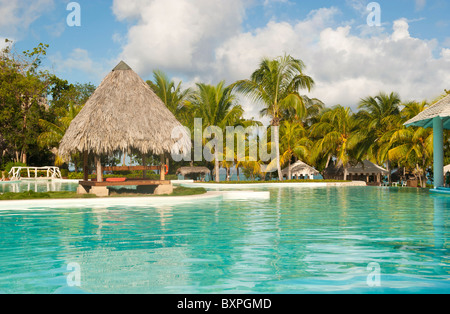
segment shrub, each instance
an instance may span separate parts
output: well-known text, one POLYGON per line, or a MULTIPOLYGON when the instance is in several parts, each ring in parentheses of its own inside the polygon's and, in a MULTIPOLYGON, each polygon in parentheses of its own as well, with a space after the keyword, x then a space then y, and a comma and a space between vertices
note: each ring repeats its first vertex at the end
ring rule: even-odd
POLYGON ((69 176, 69 170, 67 169, 60 169, 61 175, 63 178, 64 178, 69 176))
POLYGON ((5 166, 5 171, 7 175, 10 172, 11 168, 16 167, 26 167, 27 165, 23 163, 19 162, 8 162, 5 166))

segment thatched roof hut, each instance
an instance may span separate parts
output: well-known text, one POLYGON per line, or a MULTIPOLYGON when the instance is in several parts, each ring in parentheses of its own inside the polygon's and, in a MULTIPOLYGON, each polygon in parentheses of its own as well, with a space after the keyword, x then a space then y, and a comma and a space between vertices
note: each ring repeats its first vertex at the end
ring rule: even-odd
POLYGON ((196 179, 199 176, 204 178, 207 175, 211 175, 211 170, 206 167, 197 167, 193 166, 191 167, 181 167, 177 169, 176 174, 179 175, 179 174, 185 177, 196 179))
POLYGON ((78 115, 74 118, 60 143, 59 153, 66 156, 77 152, 86 152, 98 155, 108 155, 118 152, 128 152, 137 151, 143 154, 157 154, 170 153, 173 149, 177 152, 187 152, 191 144, 189 134, 185 134, 181 140, 171 138, 172 130, 177 127, 181 128, 181 124, 152 90, 131 68, 122 61, 108 74, 86 103, 78 115))
MULTIPOLYGON (((388 175, 389 171, 373 163, 368 160, 363 161, 354 165, 349 164, 347 167, 347 179, 354 180, 363 180, 369 182, 370 177, 372 177, 373 181, 380 183, 381 181, 381 176, 388 175)), ((332 163, 324 170, 323 175, 324 179, 329 179, 342 180, 344 177, 344 168, 342 162, 336 164, 332 163)))
MULTIPOLYGON (((301 161, 298 161, 291 165, 291 176, 299 178, 301 176, 310 178, 315 175, 319 175, 320 173, 313 167, 301 161)), ((287 167, 282 170, 282 175, 284 176, 288 176, 289 171, 289 167, 287 167)))
POLYGON ((198 167, 192 166, 194 167, 180 167, 176 172, 177 176, 179 174, 184 176, 190 174, 209 174, 212 172, 206 167, 198 167))

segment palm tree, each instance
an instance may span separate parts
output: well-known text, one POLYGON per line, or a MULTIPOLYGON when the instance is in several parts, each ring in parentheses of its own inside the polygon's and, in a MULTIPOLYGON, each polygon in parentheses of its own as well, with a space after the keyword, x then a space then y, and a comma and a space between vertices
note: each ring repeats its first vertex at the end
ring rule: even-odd
POLYGON ((282 181, 282 176, 280 162, 279 137, 279 131, 280 121, 282 117, 282 110, 286 108, 293 108, 301 119, 306 115, 306 109, 303 99, 299 93, 299 89, 307 89, 309 92, 315 83, 312 78, 304 74, 305 64, 301 60, 293 58, 289 55, 285 55, 272 60, 265 58, 262 60, 257 70, 253 72, 250 79, 238 81, 232 85, 240 92, 248 96, 253 100, 263 104, 264 108, 260 113, 271 117, 271 126, 274 128, 276 159, 279 180, 282 181))
POLYGON ((357 153, 358 159, 367 158, 379 164, 384 164, 387 160, 387 168, 389 172, 388 177, 389 185, 390 183, 390 162, 388 152, 390 146, 389 141, 382 141, 383 135, 390 131, 394 130, 398 127, 400 120, 400 96, 394 92, 387 94, 382 92, 374 97, 370 96, 362 99, 359 104, 360 111, 357 114, 357 118, 364 127, 360 131, 365 138, 359 145, 359 150, 357 153))
POLYGON ((57 119, 55 123, 45 120, 39 118, 39 125, 45 130, 38 136, 37 143, 42 147, 54 148, 52 150, 55 155, 55 165, 60 166, 64 164, 64 160, 58 153, 57 147, 64 135, 71 122, 81 110, 83 106, 70 103, 68 109, 64 109, 64 115, 57 119))
POLYGON ((189 88, 182 91, 181 85, 181 81, 176 85, 174 81, 169 79, 165 73, 156 69, 153 73, 153 81, 148 80, 147 83, 158 96, 162 100, 166 106, 177 118, 183 125, 188 125, 193 122, 188 117, 188 110, 189 104, 192 99, 192 90, 189 88))
POLYGON ((390 142, 393 148, 389 150, 389 159, 396 160, 401 164, 411 169, 414 169, 419 175, 420 186, 425 187, 426 183, 425 176, 426 167, 432 162, 433 154, 433 137, 432 130, 419 127, 420 128, 406 128, 396 131, 392 137, 390 142))
POLYGON ((346 170, 351 158, 350 153, 364 138, 360 133, 355 131, 360 128, 359 127, 358 121, 354 118, 350 108, 338 105, 332 109, 325 112, 321 117, 320 121, 312 126, 310 131, 312 136, 318 138, 312 150, 312 159, 316 160, 325 155, 327 159, 327 166, 332 156, 336 157, 338 162, 342 163, 344 167, 344 180, 346 180, 346 170))
MULTIPOLYGON (((234 164, 235 170, 236 168, 237 181, 240 181, 240 173, 239 168, 245 165, 249 166, 251 162, 256 162, 257 160, 250 156, 251 147, 252 143, 249 138, 251 135, 247 133, 242 134, 242 137, 234 132, 233 136, 235 141, 244 141, 245 147, 245 151, 240 153, 238 145, 234 145, 228 148, 224 140, 224 159, 230 156, 233 156, 233 161, 222 161, 222 167, 226 168, 227 172, 227 181, 229 180, 228 177, 230 169, 234 164), (246 154, 242 157, 242 153, 246 154)), ((262 123, 258 121, 253 120, 253 119, 241 119, 234 125, 244 127, 245 131, 252 127, 261 127, 262 123)), ((251 130, 250 132, 254 136, 251 130)), ((227 138, 229 135, 227 132, 227 138)), ((261 160, 259 164, 262 164, 261 160)), ((257 167, 261 168, 260 166, 257 167)))
POLYGON ((291 160, 293 156, 306 162, 310 154, 310 148, 312 144, 311 140, 307 136, 307 130, 302 126, 298 123, 291 122, 287 121, 283 121, 280 131, 281 136, 280 141, 280 149, 283 153, 281 157, 280 163, 283 164, 288 163, 288 180, 292 179, 291 178, 291 160))
POLYGON ((401 110, 399 122, 397 128, 387 131, 380 141, 387 143, 389 159, 397 161, 402 166, 410 169, 414 169, 419 175, 419 179, 421 186, 426 186, 425 173, 426 167, 432 162, 433 150, 433 134, 431 129, 411 127, 407 128, 402 124, 412 118, 428 107, 427 101, 419 102, 414 101, 403 104, 404 108, 401 110))
MULTIPOLYGON (((212 127, 214 126, 223 131, 226 126, 233 126, 241 121, 244 111, 241 106, 236 104, 236 98, 231 92, 231 87, 224 87, 224 80, 215 86, 202 83, 197 84, 198 91, 194 94, 192 102, 192 108, 196 117, 202 118, 203 128, 212 127)), ((220 153, 216 144, 214 151, 215 181, 219 183, 219 161, 220 153)))
POLYGON ((287 120, 295 122, 300 124, 306 127, 310 127, 310 126, 318 121, 322 112, 325 108, 325 104, 320 100, 316 98, 310 98, 306 95, 302 95, 301 97, 305 106, 305 113, 300 117, 296 108, 284 108, 282 115, 282 120, 287 120))

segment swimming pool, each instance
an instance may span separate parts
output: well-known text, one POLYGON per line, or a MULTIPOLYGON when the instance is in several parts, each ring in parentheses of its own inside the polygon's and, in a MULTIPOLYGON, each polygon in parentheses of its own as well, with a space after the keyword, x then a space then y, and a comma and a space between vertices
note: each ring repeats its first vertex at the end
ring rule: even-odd
POLYGON ((78 180, 59 180, 55 179, 53 180, 30 180, 12 181, 0 182, 0 193, 15 192, 13 193, 29 191, 40 192, 65 191, 76 191, 78 184, 78 180))
POLYGON ((208 200, 185 204, 135 207, 131 206, 87 207, 74 204, 70 208, 50 209, 38 206, 25 211, 0 210, 0 293, 273 293, 448 293, 450 289, 449 221, 450 197, 431 197, 427 190, 402 188, 353 187, 305 188, 279 187, 264 190, 270 191, 270 200, 208 200))

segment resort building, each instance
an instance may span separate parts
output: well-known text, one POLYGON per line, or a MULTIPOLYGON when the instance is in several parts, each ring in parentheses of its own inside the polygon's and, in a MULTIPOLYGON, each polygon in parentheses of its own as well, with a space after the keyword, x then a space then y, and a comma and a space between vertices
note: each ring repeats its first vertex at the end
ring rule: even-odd
POLYGON ((314 179, 314 176, 321 174, 315 168, 301 161, 298 161, 291 165, 290 166, 290 176, 289 173, 289 166, 283 169, 282 172, 283 178, 288 179, 286 180, 293 179, 314 179))
POLYGON ((330 161, 330 165, 324 170, 323 175, 324 179, 339 180, 343 180, 345 170, 347 174, 346 177, 347 180, 358 181, 365 181, 369 185, 376 185, 380 186, 382 181, 382 176, 387 175, 389 171, 373 163, 368 160, 365 160, 362 162, 354 165, 348 164, 346 169, 341 163, 336 164, 330 161))

